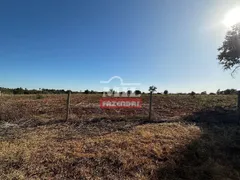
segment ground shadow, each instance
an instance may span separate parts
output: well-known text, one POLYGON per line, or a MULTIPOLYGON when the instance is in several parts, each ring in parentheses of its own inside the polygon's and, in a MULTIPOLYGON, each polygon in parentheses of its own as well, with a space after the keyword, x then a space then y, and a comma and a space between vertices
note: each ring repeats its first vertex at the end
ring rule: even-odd
POLYGON ((195 179, 199 180, 212 179, 240 179, 240 128, 237 113, 235 109, 231 107, 216 107, 211 110, 208 109, 197 112, 190 116, 183 118, 184 123, 193 123, 200 127, 202 133, 200 138, 196 140, 191 143, 180 153, 179 152, 175 154, 176 158, 174 162, 167 163, 167 164, 164 168, 162 167, 158 169, 157 175, 157 179, 195 179))

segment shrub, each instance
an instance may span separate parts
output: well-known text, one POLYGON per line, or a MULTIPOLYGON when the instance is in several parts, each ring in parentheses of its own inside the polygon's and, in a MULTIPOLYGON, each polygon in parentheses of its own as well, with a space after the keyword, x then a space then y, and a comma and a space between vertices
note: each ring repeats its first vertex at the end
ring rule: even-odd
POLYGON ((36 97, 36 99, 43 99, 45 97, 43 95, 39 94, 37 94, 36 97))
POLYGON ((193 90, 190 94, 192 96, 194 96, 196 94, 193 90))
POLYGON ((135 95, 140 95, 141 93, 141 91, 139 90, 135 90, 135 95))
POLYGON ((84 94, 89 94, 90 92, 88 89, 84 91, 84 94))

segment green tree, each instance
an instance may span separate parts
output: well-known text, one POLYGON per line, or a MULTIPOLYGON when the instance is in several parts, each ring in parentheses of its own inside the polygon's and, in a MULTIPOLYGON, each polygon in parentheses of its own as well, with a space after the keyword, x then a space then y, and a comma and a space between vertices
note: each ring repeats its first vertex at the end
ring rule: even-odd
POLYGON ((223 42, 222 46, 219 48, 218 49, 219 53, 218 57, 219 63, 223 66, 224 70, 232 70, 232 75, 240 66, 240 23, 239 23, 235 25, 226 33, 225 39, 223 42))
POLYGON ((149 89, 150 92, 152 92, 156 91, 157 87, 154 86, 150 86, 149 89))
POLYGON ((135 95, 140 95, 141 93, 141 91, 139 90, 135 90, 135 95))
POLYGON ((84 91, 85 94, 89 94, 90 92, 88 89, 84 91))
POLYGON ((24 89, 20 87, 20 88, 13 89, 13 94, 24 94, 24 89))
POLYGON ((129 97, 132 93, 132 91, 130 90, 129 91, 128 89, 127 94, 129 97))
POLYGON ((208 92, 205 91, 201 92, 201 95, 206 95, 207 93, 208 92))
POLYGON ((192 96, 194 96, 196 94, 193 90, 190 94, 192 96))
POLYGON ((165 90, 164 93, 166 96, 168 94, 168 90, 165 90))

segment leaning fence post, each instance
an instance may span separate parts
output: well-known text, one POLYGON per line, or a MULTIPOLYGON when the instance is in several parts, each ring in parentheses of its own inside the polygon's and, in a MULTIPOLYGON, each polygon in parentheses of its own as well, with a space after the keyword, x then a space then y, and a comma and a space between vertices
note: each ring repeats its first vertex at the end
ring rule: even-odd
POLYGON ((70 101, 71 91, 68 91, 67 104, 67 109, 66 116, 66 120, 67 122, 69 118, 70 106, 70 101))
POLYGON ((151 117, 152 105, 152 91, 150 91, 150 96, 149 109, 149 121, 151 121, 151 117))

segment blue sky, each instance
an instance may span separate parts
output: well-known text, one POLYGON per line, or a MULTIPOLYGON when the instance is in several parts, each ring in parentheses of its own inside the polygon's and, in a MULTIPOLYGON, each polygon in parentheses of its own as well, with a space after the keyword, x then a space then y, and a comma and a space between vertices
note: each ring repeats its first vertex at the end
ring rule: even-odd
MULTIPOLYGON (((50 88, 80 90, 91 89, 102 90, 101 80, 107 80, 113 76, 119 76, 127 83, 141 83, 140 89, 146 91, 151 84, 157 86, 159 92, 167 89, 171 92, 186 92, 193 91, 200 92, 205 90, 214 92, 218 89, 234 88, 239 89, 240 77, 237 73, 234 80, 231 76, 229 71, 224 71, 217 61, 217 49, 221 44, 225 35, 227 28, 221 23, 226 12, 230 9, 239 5, 237 0, 125 0, 45 0, 37 1, 29 0, 2 0, 0 7, 0 86, 12 88, 16 87, 37 88, 50 88)), ((112 87, 120 82, 113 82, 112 87)))

